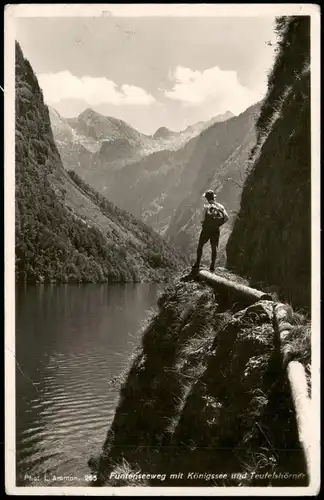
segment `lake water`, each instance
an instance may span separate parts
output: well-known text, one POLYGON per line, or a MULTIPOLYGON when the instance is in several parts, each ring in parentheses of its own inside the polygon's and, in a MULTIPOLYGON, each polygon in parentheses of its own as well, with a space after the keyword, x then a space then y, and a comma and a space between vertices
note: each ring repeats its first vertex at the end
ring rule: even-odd
POLYGON ((152 309, 156 309, 157 294, 161 288, 155 284, 121 285, 82 285, 42 286, 17 289, 16 310, 16 468, 17 485, 44 486, 87 486, 87 476, 90 472, 87 462, 91 455, 97 455, 100 451, 113 418, 119 394, 117 387, 110 383, 111 379, 119 375, 129 366, 131 354, 141 335, 141 327, 152 309), (61 475, 67 479, 58 479, 61 475))

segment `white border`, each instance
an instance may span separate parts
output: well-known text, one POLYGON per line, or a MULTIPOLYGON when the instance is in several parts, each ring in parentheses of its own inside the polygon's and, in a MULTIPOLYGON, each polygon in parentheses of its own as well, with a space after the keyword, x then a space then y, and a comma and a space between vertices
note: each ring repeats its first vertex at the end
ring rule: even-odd
POLYGON ((10 5, 5 8, 12 11, 12 15, 16 17, 92 17, 104 16, 125 17, 151 17, 162 16, 185 17, 246 17, 284 15, 316 15, 320 13, 320 7, 315 4, 243 4, 239 3, 235 4, 165 4, 156 3, 138 4, 129 3, 129 4, 55 4, 51 5, 31 4, 10 5))
POLYGON ((207 495, 236 496, 313 496, 319 492, 320 484, 320 327, 320 7, 316 4, 139 4, 61 4, 49 5, 28 4, 12 5, 5 6, 5 81, 4 85, 5 105, 5 240, 5 406, 5 482, 7 495, 80 495, 103 496, 117 495, 148 496, 162 495, 187 496, 207 495), (124 17, 176 16, 187 17, 232 17, 290 15, 311 15, 311 83, 312 169, 312 360, 312 409, 314 436, 311 484, 307 487, 120 487, 15 487, 15 304, 14 256, 15 252, 14 225, 15 215, 14 195, 15 189, 15 79, 15 17, 93 17, 110 15, 124 17))

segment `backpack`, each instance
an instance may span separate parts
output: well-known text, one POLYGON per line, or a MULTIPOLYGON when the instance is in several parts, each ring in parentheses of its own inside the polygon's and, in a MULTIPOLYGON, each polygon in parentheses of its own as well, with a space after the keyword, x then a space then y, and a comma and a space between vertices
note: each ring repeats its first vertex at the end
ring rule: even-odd
POLYGON ((223 210, 217 205, 213 203, 208 205, 206 211, 205 219, 204 221, 204 225, 210 228, 213 228, 218 229, 223 223, 224 225, 224 220, 225 218, 223 210))

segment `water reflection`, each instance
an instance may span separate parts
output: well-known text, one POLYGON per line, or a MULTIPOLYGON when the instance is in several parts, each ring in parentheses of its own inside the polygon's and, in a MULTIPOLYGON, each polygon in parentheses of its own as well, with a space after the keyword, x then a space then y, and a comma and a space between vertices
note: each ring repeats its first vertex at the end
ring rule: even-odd
POLYGON ((90 455, 99 452, 113 417, 118 394, 109 381, 113 376, 117 376, 128 366, 129 356, 139 338, 141 322, 146 318, 148 310, 156 307, 158 286, 154 284, 138 284, 134 285, 70 285, 29 287, 17 290, 16 311, 16 357, 17 361, 16 382, 17 485, 53 485, 52 476, 76 476, 75 481, 61 482, 60 485, 85 485, 84 477, 88 472, 87 461, 90 455))

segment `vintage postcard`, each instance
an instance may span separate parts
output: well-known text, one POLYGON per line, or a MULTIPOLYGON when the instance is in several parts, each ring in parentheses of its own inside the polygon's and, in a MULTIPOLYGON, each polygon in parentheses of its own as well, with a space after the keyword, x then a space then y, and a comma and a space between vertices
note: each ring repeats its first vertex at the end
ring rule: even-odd
POLYGON ((12 495, 117 495, 314 496, 320 489, 320 98, 320 6, 313 4, 45 4, 8 4, 5 8, 5 374, 5 455, 6 493, 12 495))

